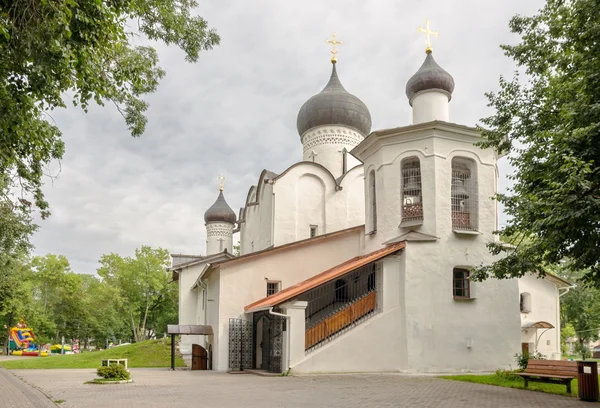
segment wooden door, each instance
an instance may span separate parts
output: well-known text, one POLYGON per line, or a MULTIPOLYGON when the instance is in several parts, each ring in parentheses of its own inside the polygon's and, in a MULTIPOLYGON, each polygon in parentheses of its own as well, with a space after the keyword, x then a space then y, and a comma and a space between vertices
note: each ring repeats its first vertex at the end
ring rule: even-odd
POLYGON ((521 343, 522 347, 522 352, 525 356, 525 354, 529 354, 529 343, 521 343))
POLYGON ((192 344, 192 370, 207 370, 208 356, 206 349, 201 346, 197 344, 192 344))

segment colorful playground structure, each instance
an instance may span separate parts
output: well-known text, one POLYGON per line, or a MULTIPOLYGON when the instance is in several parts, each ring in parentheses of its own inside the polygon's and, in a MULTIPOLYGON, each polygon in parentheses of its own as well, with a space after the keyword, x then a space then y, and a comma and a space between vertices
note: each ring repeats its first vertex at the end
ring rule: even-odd
MULTIPOLYGON (((25 322, 21 320, 17 326, 10 329, 9 347, 13 356, 40 356, 40 349, 34 344, 35 336, 32 330, 26 326, 25 322)), ((49 355, 48 350, 41 350, 41 356, 44 357, 49 355)))

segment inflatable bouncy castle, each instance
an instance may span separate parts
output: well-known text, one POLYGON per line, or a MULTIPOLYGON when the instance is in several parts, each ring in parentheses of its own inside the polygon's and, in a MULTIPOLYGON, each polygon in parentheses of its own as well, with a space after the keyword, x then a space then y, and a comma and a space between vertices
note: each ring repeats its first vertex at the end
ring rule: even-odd
MULTIPOLYGON (((24 321, 22 319, 17 326, 10 329, 10 340, 9 344, 12 355, 19 356, 39 356, 39 351, 34 342, 35 336, 32 329, 28 328, 24 321)), ((48 352, 42 351, 41 356, 47 356, 48 352)))

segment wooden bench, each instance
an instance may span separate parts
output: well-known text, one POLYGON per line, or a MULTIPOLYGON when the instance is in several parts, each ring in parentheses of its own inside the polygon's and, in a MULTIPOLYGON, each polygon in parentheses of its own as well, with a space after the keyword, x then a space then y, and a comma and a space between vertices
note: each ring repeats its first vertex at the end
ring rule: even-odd
POLYGON ((524 378, 525 383, 523 387, 528 388, 528 381, 535 382, 540 382, 560 384, 566 385, 567 393, 571 395, 571 381, 575 378, 577 378, 578 371, 576 362, 553 360, 540 360, 530 359, 524 372, 517 374, 524 378))

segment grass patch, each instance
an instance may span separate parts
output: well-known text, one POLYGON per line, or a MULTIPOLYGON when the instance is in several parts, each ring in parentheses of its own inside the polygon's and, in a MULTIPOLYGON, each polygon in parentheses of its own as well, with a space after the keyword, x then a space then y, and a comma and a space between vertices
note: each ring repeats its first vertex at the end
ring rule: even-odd
MULTIPOLYGON (((510 379, 502 378, 495 374, 490 375, 462 375, 440 376, 439 378, 450 380, 484 384, 519 389, 524 389, 524 381, 522 378, 516 379, 510 379)), ((531 382, 530 380, 527 390, 538 391, 560 395, 577 397, 578 385, 577 379, 573 379, 571 383, 572 390, 571 394, 567 394, 565 385, 543 383, 531 382)))
MULTIPOLYGON (((99 368, 102 359, 117 358, 128 358, 128 367, 134 368, 139 367, 170 367, 170 338, 165 339, 151 340, 129 345, 121 346, 106 350, 70 355, 53 355, 46 357, 22 357, 22 359, 15 360, 0 361, 0 366, 9 369, 43 369, 66 368, 99 368)), ((179 353, 176 354, 175 365, 182 368, 185 365, 179 353)))

